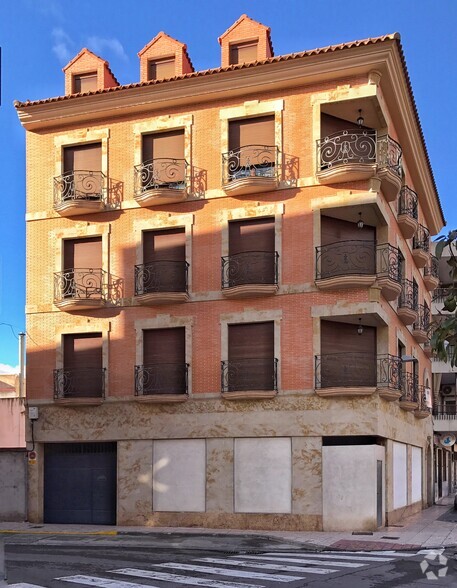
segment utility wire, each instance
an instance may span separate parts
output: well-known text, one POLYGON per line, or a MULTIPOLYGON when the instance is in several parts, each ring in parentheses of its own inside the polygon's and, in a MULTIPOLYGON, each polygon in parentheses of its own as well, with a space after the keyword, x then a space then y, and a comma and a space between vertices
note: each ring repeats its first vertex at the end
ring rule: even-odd
POLYGON ((10 327, 11 330, 14 337, 18 340, 18 337, 15 332, 12 324, 3 322, 0 322, 0 325, 2 325, 10 327))

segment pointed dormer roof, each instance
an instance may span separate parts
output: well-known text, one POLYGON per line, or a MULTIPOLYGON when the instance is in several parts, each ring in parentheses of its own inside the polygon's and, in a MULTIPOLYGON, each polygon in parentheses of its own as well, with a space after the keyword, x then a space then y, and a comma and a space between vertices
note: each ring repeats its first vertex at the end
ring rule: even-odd
POLYGON ((174 77, 193 72, 194 68, 187 52, 187 46, 183 43, 161 31, 144 47, 139 51, 138 56, 140 59, 140 82, 151 80, 151 63, 158 61, 169 60, 169 64, 166 68, 166 77, 174 77))
POLYGON ((218 38, 221 48, 222 57, 221 66, 226 67, 231 64, 230 53, 230 48, 237 44, 246 43, 252 41, 257 41, 257 52, 255 61, 263 60, 274 56, 273 46, 271 41, 270 28, 244 14, 243 14, 218 38))
POLYGON ((96 91, 118 86, 119 83, 112 72, 107 61, 98 56, 87 48, 83 48, 63 69, 65 76, 65 95, 86 92, 75 87, 75 79, 87 75, 92 75, 94 79, 90 91, 96 91))

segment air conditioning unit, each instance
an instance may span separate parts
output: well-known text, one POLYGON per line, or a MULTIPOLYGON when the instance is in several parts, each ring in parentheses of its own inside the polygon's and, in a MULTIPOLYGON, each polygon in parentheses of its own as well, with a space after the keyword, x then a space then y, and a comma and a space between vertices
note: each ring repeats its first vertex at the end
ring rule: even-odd
POLYGON ((452 394, 455 394, 455 386, 451 385, 446 385, 441 388, 441 394, 445 396, 448 396, 452 394))

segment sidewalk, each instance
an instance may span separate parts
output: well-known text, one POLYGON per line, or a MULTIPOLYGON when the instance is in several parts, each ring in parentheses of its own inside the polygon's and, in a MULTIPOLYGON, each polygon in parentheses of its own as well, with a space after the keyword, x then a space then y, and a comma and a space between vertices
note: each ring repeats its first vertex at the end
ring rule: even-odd
POLYGON ((169 527, 154 528, 150 527, 138 527, 79 525, 35 524, 27 523, 0 523, 0 534, 12 534, 63 535, 122 536, 171 534, 213 537, 221 535, 230 536, 257 536, 261 538, 275 540, 279 549, 281 544, 298 547, 314 550, 330 549, 353 550, 415 550, 457 546, 457 511, 453 511, 454 495, 442 499, 435 505, 413 516, 406 518, 394 527, 387 527, 371 533, 333 532, 257 531, 195 528, 169 527))

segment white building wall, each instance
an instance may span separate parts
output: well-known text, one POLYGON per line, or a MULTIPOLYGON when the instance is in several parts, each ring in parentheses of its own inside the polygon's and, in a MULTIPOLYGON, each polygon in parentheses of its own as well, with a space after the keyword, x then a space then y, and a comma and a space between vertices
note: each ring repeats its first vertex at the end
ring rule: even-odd
POLYGON ((417 502, 422 500, 422 452, 421 448, 415 447, 411 447, 412 452, 411 456, 412 460, 411 469, 411 479, 412 499, 412 503, 417 502))
POLYGON ((326 446, 322 447, 323 459, 323 527, 325 531, 372 530, 377 528, 377 460, 383 461, 382 508, 383 514, 385 509, 385 448, 377 445, 350 445, 348 446, 326 446))
POLYGON ((393 442, 393 508, 395 509, 403 507, 407 505, 407 446, 401 443, 393 442))

